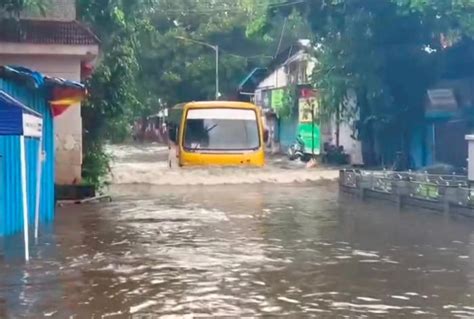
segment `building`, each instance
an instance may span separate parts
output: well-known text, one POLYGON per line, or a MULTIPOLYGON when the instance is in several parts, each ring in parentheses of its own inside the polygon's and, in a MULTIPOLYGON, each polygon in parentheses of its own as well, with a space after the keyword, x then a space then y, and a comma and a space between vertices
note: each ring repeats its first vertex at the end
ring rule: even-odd
POLYGON ((413 134, 411 141, 411 154, 415 168, 430 166, 437 164, 443 164, 461 168, 467 168, 468 147, 465 136, 471 133, 474 122, 474 78, 464 78, 462 79, 448 79, 441 80, 428 90, 425 105, 423 124, 419 126, 413 134))
POLYGON ((54 218, 55 206, 55 133, 54 118, 60 111, 52 98, 58 92, 62 93, 59 101, 63 99, 74 100, 85 95, 85 89, 82 84, 57 78, 47 77, 38 72, 23 68, 15 68, 0 66, 0 193, 0 236, 16 233, 23 224, 23 218, 20 218, 23 205, 20 200, 23 193, 22 186, 26 184, 28 216, 32 221, 36 208, 37 194, 40 195, 39 210, 40 222, 50 221, 54 218), (24 135, 26 162, 26 183, 21 180, 20 164, 21 160, 21 135, 24 135), (40 174, 38 170, 38 161, 40 157, 42 162, 40 174), (39 147, 41 141, 41 158, 39 154, 39 147), (37 179, 39 173, 42 179, 37 179))
MULTIPOLYGON (((316 100, 307 93, 311 92, 307 89, 310 77, 316 61, 309 53, 311 48, 309 40, 300 40, 279 53, 270 63, 265 72, 261 69, 257 69, 241 83, 241 90, 247 90, 254 85, 254 103, 262 108, 265 118, 265 123, 269 133, 269 142, 268 146, 272 152, 285 151, 295 140, 298 134, 303 132, 310 133, 307 139, 313 145, 312 128, 307 129, 308 121, 299 118, 299 109, 306 106, 314 109, 316 100)), ((314 129, 315 141, 315 153, 319 153, 320 146, 319 139, 320 128, 318 124, 314 129)))
MULTIPOLYGON (((88 28, 76 20, 76 8, 74 0, 49 0, 46 16, 25 12, 21 15, 21 20, 17 23, 7 19, 0 19, 0 65, 20 65, 36 70, 49 76, 62 78, 79 82, 84 75, 90 71, 90 64, 95 60, 99 51, 99 40, 88 28)), ((56 183, 60 185, 78 184, 81 180, 82 158, 82 125, 80 104, 75 107, 70 108, 60 116, 55 118, 56 178, 56 183)))
POLYGON ((435 171, 445 167, 441 172, 452 171, 462 173, 467 166, 468 148, 465 136, 474 132, 474 42, 470 40, 463 40, 452 46, 444 48, 439 57, 442 67, 439 73, 426 93, 420 121, 410 137, 410 154, 415 168, 435 171))
MULTIPOLYGON (((267 68, 258 68, 254 70, 239 84, 239 95, 242 100, 248 100, 251 95, 254 103, 262 108, 265 115, 264 120, 269 133, 268 149, 272 152, 285 152, 295 141, 298 135, 304 141, 307 153, 318 155, 324 153, 324 144, 331 144, 343 147, 346 152, 350 155, 352 164, 362 165, 361 147, 360 142, 354 139, 352 124, 338 121, 334 118, 322 120, 320 116, 318 93, 311 88, 311 77, 317 62, 312 53, 313 49, 309 40, 300 40, 279 53, 271 62, 267 68)), ((348 99, 349 106, 355 106, 355 101, 348 99)))

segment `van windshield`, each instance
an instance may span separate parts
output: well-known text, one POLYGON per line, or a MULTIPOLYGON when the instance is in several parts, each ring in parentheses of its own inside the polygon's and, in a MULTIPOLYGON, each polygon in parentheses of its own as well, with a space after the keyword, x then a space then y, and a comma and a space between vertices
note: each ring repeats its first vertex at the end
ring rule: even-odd
POLYGON ((260 148, 260 142, 257 116, 255 110, 239 109, 217 108, 211 108, 207 109, 191 109, 187 112, 184 141, 184 148, 191 151, 210 150, 218 151, 221 150, 252 150, 260 148))

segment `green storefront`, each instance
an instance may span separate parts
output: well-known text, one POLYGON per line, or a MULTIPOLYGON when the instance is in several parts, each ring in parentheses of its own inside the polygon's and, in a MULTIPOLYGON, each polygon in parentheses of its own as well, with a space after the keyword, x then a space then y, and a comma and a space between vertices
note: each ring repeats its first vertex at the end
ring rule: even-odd
POLYGON ((279 116, 278 134, 281 147, 284 152, 291 144, 295 142, 297 136, 299 135, 305 144, 305 152, 311 154, 319 155, 321 152, 321 134, 319 116, 319 105, 317 97, 313 90, 303 87, 297 87, 297 98, 292 102, 288 102, 292 99, 286 99, 285 97, 288 89, 284 88, 271 90, 271 108, 278 114, 282 114, 282 110, 288 106, 284 103, 293 103, 294 105, 289 106, 291 109, 290 115, 283 116, 279 116))

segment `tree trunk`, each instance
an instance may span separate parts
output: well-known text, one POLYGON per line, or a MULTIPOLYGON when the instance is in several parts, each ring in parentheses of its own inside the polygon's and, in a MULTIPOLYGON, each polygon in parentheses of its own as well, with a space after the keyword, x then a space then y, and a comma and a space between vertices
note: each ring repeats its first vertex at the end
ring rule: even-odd
POLYGON ((357 99, 360 113, 359 128, 359 134, 361 142, 362 154, 364 165, 369 167, 377 165, 375 150, 375 141, 374 130, 372 121, 366 121, 371 115, 370 107, 369 107, 365 88, 360 88, 357 92, 357 99))

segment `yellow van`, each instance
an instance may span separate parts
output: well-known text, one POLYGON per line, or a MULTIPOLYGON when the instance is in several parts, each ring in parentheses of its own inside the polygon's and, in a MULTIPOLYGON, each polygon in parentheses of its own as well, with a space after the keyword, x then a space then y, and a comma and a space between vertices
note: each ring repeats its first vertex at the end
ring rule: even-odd
POLYGON ((264 131, 260 111, 254 104, 238 102, 212 101, 210 102, 193 102, 177 105, 169 110, 168 115, 170 150, 169 163, 170 167, 177 166, 250 166, 261 167, 265 165, 264 145, 264 131))

